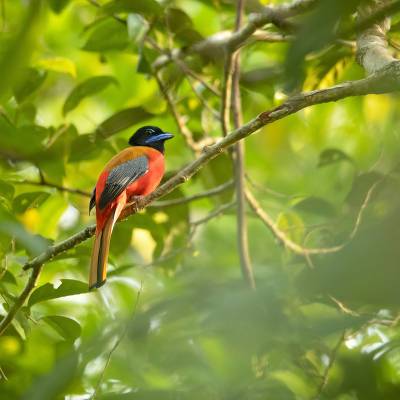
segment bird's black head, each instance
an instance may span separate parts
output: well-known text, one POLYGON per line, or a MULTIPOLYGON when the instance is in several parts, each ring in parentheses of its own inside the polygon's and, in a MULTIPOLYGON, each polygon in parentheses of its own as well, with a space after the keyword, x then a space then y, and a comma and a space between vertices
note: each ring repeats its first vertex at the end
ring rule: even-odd
POLYGON ((163 153, 164 153, 164 141, 170 139, 174 136, 171 133, 163 132, 160 128, 153 126, 145 126, 138 129, 135 133, 129 140, 129 144, 133 146, 144 146, 151 147, 163 153))

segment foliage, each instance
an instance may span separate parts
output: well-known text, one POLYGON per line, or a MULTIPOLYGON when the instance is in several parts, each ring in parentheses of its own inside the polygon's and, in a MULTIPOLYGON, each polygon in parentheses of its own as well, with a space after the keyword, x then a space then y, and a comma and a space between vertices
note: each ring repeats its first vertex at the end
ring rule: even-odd
MULTIPOLYGON (((400 395, 400 353, 398 328, 400 239, 398 95, 370 95, 312 107, 272 124, 246 139, 246 183, 287 239, 309 249, 340 247, 328 254, 302 254, 289 249, 248 208, 249 247, 258 290, 251 291, 243 281, 237 249, 235 204, 212 218, 206 216, 233 200, 233 187, 199 200, 160 207, 156 204, 118 224, 112 236, 108 283, 98 291, 86 292, 91 239, 45 263, 38 284, 0 339, 0 399, 89 399, 93 394, 100 399, 249 399, 299 400, 310 399, 363 400, 398 399, 400 395)), ((89 197, 101 168, 113 154, 126 147, 129 136, 142 124, 155 124, 177 135, 166 146, 168 175, 172 175, 197 154, 176 124, 176 118, 192 133, 195 142, 216 140, 222 135, 219 115, 224 63, 222 50, 189 52, 190 46, 219 32, 233 30, 237 2, 225 0, 167 0, 41 1, 3 0, 0 5, 0 77, 0 278, 1 316, 6 315, 25 286, 30 272, 20 273, 25 262, 95 221, 87 212, 89 197), (178 48, 185 56, 156 70, 158 60, 178 48), (172 98, 175 118, 164 94, 172 98)), ((245 122, 280 103, 291 91, 316 89, 363 77, 364 71, 356 64, 352 44, 355 36, 348 28, 361 1, 323 1, 314 11, 293 17, 286 26, 265 25, 264 33, 284 35, 285 41, 249 41, 241 51, 241 95, 245 122), (333 29, 348 33, 338 42, 333 29)), ((233 171, 230 153, 211 161, 190 181, 161 200, 173 201, 209 190, 232 179, 233 171)), ((284 1, 248 1, 245 13, 259 12, 266 3, 278 5, 284 1)), ((391 39, 398 34, 394 23, 391 39)))

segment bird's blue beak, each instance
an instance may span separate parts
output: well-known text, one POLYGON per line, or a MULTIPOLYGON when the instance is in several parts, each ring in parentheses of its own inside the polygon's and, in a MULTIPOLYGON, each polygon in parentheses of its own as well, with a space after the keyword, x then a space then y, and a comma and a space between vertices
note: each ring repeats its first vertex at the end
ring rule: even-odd
POLYGON ((145 143, 147 144, 156 143, 154 142, 164 141, 170 139, 174 137, 172 134, 165 132, 160 134, 159 134, 151 137, 145 140, 145 143))

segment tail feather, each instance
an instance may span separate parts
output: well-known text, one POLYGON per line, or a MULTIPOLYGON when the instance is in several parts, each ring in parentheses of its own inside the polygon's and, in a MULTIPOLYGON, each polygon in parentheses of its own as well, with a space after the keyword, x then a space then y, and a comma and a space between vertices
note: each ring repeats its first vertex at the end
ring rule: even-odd
POLYGON ((108 256, 109 252, 110 240, 115 220, 114 216, 116 212, 113 212, 108 218, 102 230, 96 232, 95 241, 93 246, 90 270, 89 281, 89 290, 100 287, 106 282, 107 266, 108 256))

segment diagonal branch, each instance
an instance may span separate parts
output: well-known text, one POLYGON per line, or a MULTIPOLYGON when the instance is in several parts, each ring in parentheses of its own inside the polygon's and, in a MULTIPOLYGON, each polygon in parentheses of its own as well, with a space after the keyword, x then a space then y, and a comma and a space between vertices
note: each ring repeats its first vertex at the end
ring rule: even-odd
MULTIPOLYGON (((149 195, 143 198, 136 207, 132 206, 126 208, 123 213, 122 218, 126 218, 136 212, 138 207, 143 208, 170 192, 188 180, 210 161, 215 158, 232 145, 254 133, 264 126, 293 114, 305 108, 318 104, 336 101, 349 97, 370 94, 375 94, 392 92, 400 89, 400 65, 397 61, 391 63, 380 71, 364 79, 342 83, 332 87, 299 94, 290 98, 278 107, 262 113, 239 128, 234 130, 216 143, 203 149, 202 154, 149 195)), ((47 250, 24 265, 24 269, 32 268, 31 276, 24 290, 6 315, 0 323, 0 335, 9 326, 15 315, 22 306, 35 285, 42 265, 59 254, 72 248, 94 235, 95 226, 92 225, 60 243, 50 246, 47 250)))

